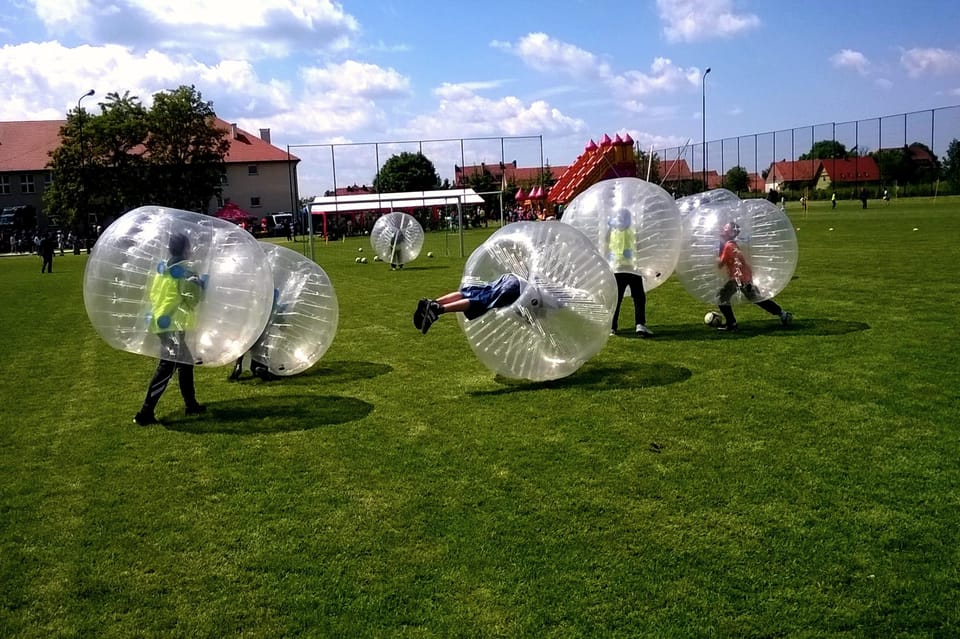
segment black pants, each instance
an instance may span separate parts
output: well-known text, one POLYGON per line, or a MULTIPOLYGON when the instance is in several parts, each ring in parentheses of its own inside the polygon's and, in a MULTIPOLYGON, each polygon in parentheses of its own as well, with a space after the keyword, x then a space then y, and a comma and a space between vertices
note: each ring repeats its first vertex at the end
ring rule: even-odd
POLYGON ((192 362, 193 358, 185 341, 185 336, 183 332, 160 333, 161 349, 161 358, 148 388, 141 412, 147 414, 153 414, 156 406, 173 376, 174 372, 178 372, 178 383, 183 400, 187 407, 197 406, 194 383, 194 365, 181 363, 164 357, 177 357, 177 359, 186 359, 192 362))
POLYGON ((52 273, 52 269, 53 255, 48 256, 44 255, 42 258, 42 268, 41 272, 48 272, 52 273))
POLYGON ((635 324, 646 324, 645 311, 645 294, 642 277, 636 274, 628 272, 617 272, 615 274, 618 290, 618 295, 617 302, 612 324, 612 329, 617 330, 619 314, 626 289, 629 285, 634 304, 635 318, 635 324))
POLYGON ((773 315, 780 316, 782 312, 782 308, 777 303, 771 299, 756 301, 761 297, 759 291, 755 288, 751 282, 743 283, 739 283, 735 280, 729 280, 720 291, 718 294, 719 302, 719 308, 725 319, 728 326, 736 324, 736 319, 730 301, 732 297, 738 290, 742 292, 746 298, 762 309, 773 315))

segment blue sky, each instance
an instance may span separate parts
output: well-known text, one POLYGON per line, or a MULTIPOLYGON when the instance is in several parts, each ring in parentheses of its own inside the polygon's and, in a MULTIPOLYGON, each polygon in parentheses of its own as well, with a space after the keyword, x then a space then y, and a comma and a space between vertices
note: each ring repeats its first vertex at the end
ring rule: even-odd
MULTIPOLYGON (((444 142, 423 146, 443 177, 451 177, 453 163, 512 161, 531 166, 543 159, 554 166, 570 164, 590 139, 626 132, 646 147, 664 148, 702 139, 701 78, 706 67, 707 140, 714 140, 814 124, 840 122, 960 104, 960 2, 949 0, 906 2, 883 0, 764 2, 757 0, 591 0, 444 2, 386 0, 336 3, 319 0, 260 0, 256 2, 209 0, 3 0, 0 4, 0 75, 4 80, 1 120, 62 119, 87 89, 97 90, 83 105, 92 111, 107 92, 131 92, 149 105, 152 93, 193 83, 222 118, 253 132, 269 127, 276 146, 346 143, 331 158, 330 147, 293 147, 300 158, 300 194, 312 195, 337 184, 368 183, 384 160, 398 150, 418 150, 418 145, 365 145, 360 143, 531 135, 503 142, 444 142)), ((950 137, 960 137, 960 120, 937 125, 959 129, 950 137)))

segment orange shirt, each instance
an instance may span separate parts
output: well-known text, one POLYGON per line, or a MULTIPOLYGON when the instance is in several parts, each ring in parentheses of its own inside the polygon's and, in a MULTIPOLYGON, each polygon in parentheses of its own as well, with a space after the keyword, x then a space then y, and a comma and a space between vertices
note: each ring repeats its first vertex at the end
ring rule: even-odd
POLYGON ((719 259, 720 265, 726 268, 730 279, 736 280, 740 284, 752 282, 752 272, 749 264, 736 242, 731 240, 726 242, 723 247, 719 259))

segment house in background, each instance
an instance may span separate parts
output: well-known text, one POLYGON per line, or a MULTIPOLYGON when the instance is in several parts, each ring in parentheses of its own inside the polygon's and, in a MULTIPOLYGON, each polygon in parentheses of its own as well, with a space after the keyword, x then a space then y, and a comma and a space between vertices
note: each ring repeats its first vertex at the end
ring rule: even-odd
POLYGON ((880 184, 880 172, 876 161, 870 156, 843 159, 817 159, 775 162, 770 165, 765 184, 767 190, 786 191, 795 191, 816 190, 825 191, 843 188, 858 188, 874 186, 880 184))
MULTIPOLYGON (((222 182, 222 196, 211 199, 207 211, 214 211, 230 200, 258 215, 296 208, 295 180, 298 158, 271 144, 269 129, 260 129, 260 136, 255 136, 224 120, 217 118, 216 125, 227 133, 231 145, 225 157, 226 170, 222 182)), ((51 224, 43 210, 42 199, 44 190, 50 186, 52 173, 48 166, 51 152, 61 145, 60 130, 66 120, 0 122, 0 209, 27 206, 37 211, 37 225, 42 229, 51 224)))

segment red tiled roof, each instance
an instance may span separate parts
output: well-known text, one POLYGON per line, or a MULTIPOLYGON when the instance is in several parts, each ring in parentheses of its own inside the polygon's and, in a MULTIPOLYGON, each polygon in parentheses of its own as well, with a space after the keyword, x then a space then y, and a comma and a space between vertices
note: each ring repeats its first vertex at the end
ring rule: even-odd
POLYGON ((825 171, 833 183, 880 181, 880 173, 878 165, 871 156, 862 157, 838 160, 829 159, 821 160, 825 171))
POLYGON ((30 121, 0 122, 0 172, 25 171, 39 171, 45 169, 50 160, 49 152, 60 145, 60 128, 65 124, 65 120, 51 120, 49 121, 30 121))
POLYGON ((664 183, 669 183, 693 179, 693 175, 685 159, 677 160, 661 160, 660 164, 661 180, 664 183))
MULTIPOLYGON (((49 121, 30 121, 0 122, 0 172, 23 171, 41 171, 47 168, 50 158, 49 153, 57 148, 61 143, 60 132, 61 127, 66 124, 66 120, 51 120, 49 121)), ((232 134, 232 125, 218 117, 215 122, 218 127, 227 131, 230 142, 230 148, 225 158, 226 163, 241 163, 283 161, 300 161, 297 157, 264 141, 258 137, 238 128, 236 139, 232 134)))
POLYGON ((815 159, 811 160, 784 161, 772 163, 771 174, 773 181, 780 183, 785 182, 811 182, 817 179, 821 165, 821 160, 815 159))
MULTIPOLYGON (((508 183, 518 184, 525 182, 534 182, 539 179, 541 172, 541 167, 517 167, 510 163, 506 164, 502 170, 498 164, 468 165, 463 167, 455 166, 455 179, 458 185, 463 185, 469 176, 481 173, 485 170, 489 172, 496 181, 500 182, 505 174, 508 183)), ((558 180, 566 170, 567 167, 558 167, 550 166, 549 170, 554 180, 558 180)), ((543 167, 545 171, 548 167, 543 167)))

